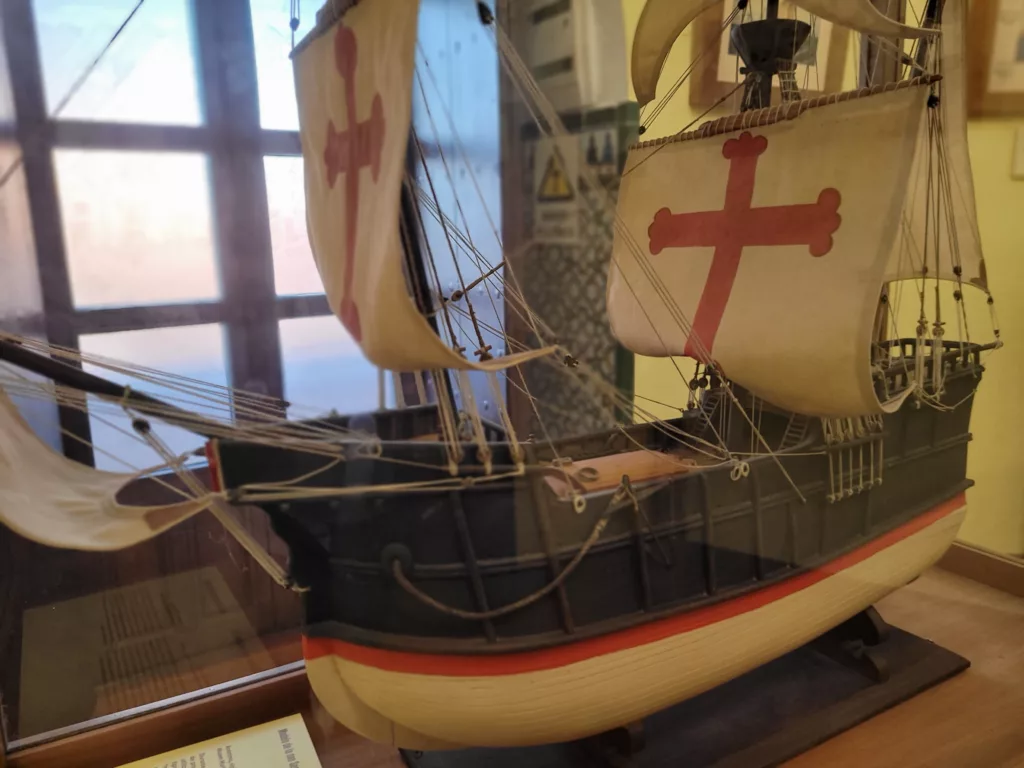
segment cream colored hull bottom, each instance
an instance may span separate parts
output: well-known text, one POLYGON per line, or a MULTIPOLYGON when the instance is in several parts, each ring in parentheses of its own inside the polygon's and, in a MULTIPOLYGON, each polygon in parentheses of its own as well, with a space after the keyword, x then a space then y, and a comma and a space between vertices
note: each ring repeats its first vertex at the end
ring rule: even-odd
POLYGON ((699 694, 802 645, 914 579, 937 560, 952 543, 967 510, 961 501, 943 506, 950 511, 881 550, 806 587, 748 611, 662 639, 561 666, 519 673, 463 676, 408 671, 411 654, 396 654, 396 663, 386 668, 359 663, 334 654, 307 659, 307 669, 313 690, 327 711, 350 729, 374 741, 412 749, 442 749, 460 746, 514 746, 566 741, 612 729, 699 694))

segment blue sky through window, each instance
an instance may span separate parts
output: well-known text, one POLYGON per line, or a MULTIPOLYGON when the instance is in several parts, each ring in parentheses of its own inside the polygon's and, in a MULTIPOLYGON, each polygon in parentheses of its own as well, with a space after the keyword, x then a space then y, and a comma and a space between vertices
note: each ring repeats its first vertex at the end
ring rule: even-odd
MULTIPOLYGON (((116 122, 197 125, 201 120, 189 0, 147 0, 60 115, 64 119, 97 120, 116 122)), ((48 112, 52 114, 77 80, 104 48, 135 6, 137 0, 33 0, 48 112)))

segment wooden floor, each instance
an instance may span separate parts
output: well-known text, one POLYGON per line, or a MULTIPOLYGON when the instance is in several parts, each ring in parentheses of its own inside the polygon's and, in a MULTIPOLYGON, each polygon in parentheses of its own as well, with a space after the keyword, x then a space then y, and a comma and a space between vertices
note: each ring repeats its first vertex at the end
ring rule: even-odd
POLYGON ((788 768, 888 766, 942 768, 1006 768, 1024 765, 1024 600, 935 568, 913 584, 879 603, 879 610, 888 622, 929 639, 970 659, 973 665, 967 672, 873 719, 787 764, 788 768))
MULTIPOLYGON (((1024 765, 1024 600, 937 569, 880 603, 878 607, 886 621, 936 642, 972 660, 972 668, 960 676, 840 736, 787 764, 788 768, 849 767, 1007 768, 1024 765)), ((324 768, 396 768, 403 765, 393 750, 361 740, 315 710, 305 713, 324 768)))

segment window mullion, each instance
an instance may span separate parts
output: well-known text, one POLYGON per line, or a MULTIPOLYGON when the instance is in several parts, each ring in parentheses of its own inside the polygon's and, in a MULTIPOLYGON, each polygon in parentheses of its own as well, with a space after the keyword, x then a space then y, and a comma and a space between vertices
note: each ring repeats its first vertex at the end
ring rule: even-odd
MULTIPOLYGON (((74 312, 64 237, 48 121, 34 16, 31 0, 1 0, 4 20, 3 29, 16 115, 16 132, 20 143, 39 271, 47 341, 51 344, 78 349, 78 337, 72 320, 74 312)), ((93 453, 89 444, 91 433, 87 414, 83 411, 61 406, 59 412, 64 454, 86 464, 93 464, 93 453), (85 443, 69 435, 75 435, 85 443)))
POLYGON ((280 342, 276 318, 274 277, 260 124, 256 66, 251 17, 248 0, 193 1, 201 90, 206 117, 212 132, 226 141, 218 141, 211 153, 211 179, 221 282, 226 317, 232 386, 283 398, 280 342))

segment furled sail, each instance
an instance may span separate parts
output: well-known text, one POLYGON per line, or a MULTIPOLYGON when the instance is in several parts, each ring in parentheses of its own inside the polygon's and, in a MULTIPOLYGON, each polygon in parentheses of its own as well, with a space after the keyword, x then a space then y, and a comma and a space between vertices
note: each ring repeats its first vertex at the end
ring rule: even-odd
POLYGON ((454 352, 434 332, 410 296, 404 268, 399 215, 409 133, 419 0, 364 0, 352 6, 332 27, 314 35, 295 50, 294 65, 304 161, 308 236, 331 307, 369 360, 382 368, 400 372, 442 368, 497 370, 551 352, 543 349, 475 363, 454 352))
POLYGON ((876 94, 843 94, 723 118, 693 133, 640 145, 630 150, 620 192, 618 213, 631 237, 616 233, 607 307, 614 333, 631 351, 649 356, 686 355, 717 362, 726 376, 777 406, 814 416, 854 416, 894 410, 900 403, 879 403, 871 380, 870 355, 874 317, 888 259, 899 223, 930 77, 876 94))
POLYGON ((920 278, 926 266, 928 276, 971 284, 987 290, 986 274, 978 227, 975 195, 967 135, 966 80, 966 0, 945 0, 942 21, 943 36, 929 49, 938 55, 929 58, 938 61, 937 69, 944 78, 938 87, 939 101, 934 110, 927 110, 922 118, 920 133, 901 230, 892 253, 886 275, 887 280, 920 278))
POLYGON ((938 29, 912 26, 898 22, 883 13, 869 0, 791 0, 794 4, 823 19, 861 33, 874 35, 885 38, 904 38, 914 39, 937 34, 938 29))
POLYGON ((631 53, 631 76, 637 101, 642 106, 655 99, 658 80, 665 62, 676 40, 686 27, 704 11, 720 4, 722 0, 648 0, 643 9, 635 31, 631 53))
MULTIPOLYGON (((722 0, 648 0, 641 14, 635 33, 631 56, 632 79, 637 100, 641 106, 654 99, 660 73, 675 41, 687 26, 703 12, 713 6, 721 7, 722 0)), ((900 24, 882 14, 869 0, 792 0, 794 4, 822 18, 863 33, 888 37, 916 38, 935 33, 935 29, 927 29, 900 24)))
POLYGON ((81 550, 117 550, 140 543, 157 535, 209 506, 210 498, 186 500, 176 504, 144 507, 123 505, 117 502, 118 493, 137 476, 98 471, 57 454, 41 440, 23 419, 6 393, 0 390, 0 521, 21 535, 44 545, 81 550))

